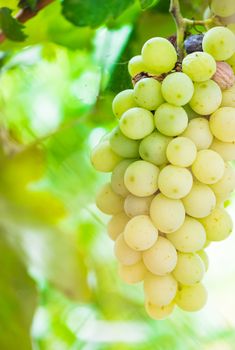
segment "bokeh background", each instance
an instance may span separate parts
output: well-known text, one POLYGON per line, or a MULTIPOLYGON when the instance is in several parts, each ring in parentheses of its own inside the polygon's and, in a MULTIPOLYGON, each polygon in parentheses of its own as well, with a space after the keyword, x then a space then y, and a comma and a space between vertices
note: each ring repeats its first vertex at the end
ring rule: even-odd
MULTIPOLYGON (((152 36, 171 36, 175 31, 174 23, 168 12, 169 0, 94 0, 80 1, 65 0, 51 3, 25 24, 23 31, 28 37, 23 41, 6 40, 0 44, 0 289, 0 350, 170 350, 235 350, 235 234, 224 242, 209 246, 210 267, 205 280, 209 293, 209 300, 203 311, 191 314, 177 310, 165 321, 151 321, 144 312, 142 288, 138 286, 127 286, 119 280, 113 250, 113 244, 107 236, 105 227, 108 218, 97 210, 94 204, 95 193, 110 175, 98 174, 91 168, 89 156, 90 151, 104 134, 116 124, 111 108, 111 102, 116 93, 132 86, 127 70, 128 59, 139 53, 144 42, 152 36)), ((182 13, 189 18, 201 18, 208 2, 201 0, 181 0, 182 13)), ((8 6, 17 14, 19 0, 0 1, 0 7, 8 6)), ((228 210, 234 219, 234 202, 232 198, 228 210)), ((32 1, 21 1, 21 5, 36 3, 32 1)), ((0 11, 0 24, 3 25, 3 17, 0 11)), ((200 31, 200 27, 192 30, 200 31)))

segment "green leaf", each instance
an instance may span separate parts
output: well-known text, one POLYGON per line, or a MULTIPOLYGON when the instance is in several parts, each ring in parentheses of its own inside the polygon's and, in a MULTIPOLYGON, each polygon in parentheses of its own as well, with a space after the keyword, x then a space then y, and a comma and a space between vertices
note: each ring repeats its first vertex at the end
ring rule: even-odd
POLYGON ((24 41, 26 37, 22 30, 25 27, 13 17, 12 16, 12 10, 6 7, 2 7, 1 9, 0 7, 0 27, 3 32, 7 38, 8 38, 15 41, 24 41))
POLYGON ((81 0, 64 0, 62 4, 62 12, 65 17, 71 22, 77 26, 84 26, 97 27, 106 22, 110 18, 116 18, 135 1, 131 0, 89 0, 85 1, 81 0))
POLYGON ((140 2, 141 7, 144 11, 145 10, 149 8, 152 7, 158 3, 160 1, 158 0, 139 0, 140 2))
POLYGON ((30 331, 32 319, 37 302, 37 293, 35 283, 29 276, 24 266, 18 257, 16 253, 6 241, 3 237, 3 233, 1 231, 0 238, 0 273, 1 277, 0 292, 1 297, 0 300, 0 348, 6 350, 13 350, 19 348, 23 350, 31 350, 32 346, 30 336, 30 331))
POLYGON ((34 10, 37 4, 38 0, 20 0, 18 6, 23 8, 27 8, 28 7, 33 10, 34 10))

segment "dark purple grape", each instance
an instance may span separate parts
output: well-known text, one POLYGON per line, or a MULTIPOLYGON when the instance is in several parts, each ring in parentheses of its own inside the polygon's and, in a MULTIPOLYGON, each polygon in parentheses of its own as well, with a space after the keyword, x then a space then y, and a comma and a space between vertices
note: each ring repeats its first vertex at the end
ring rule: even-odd
POLYGON ((193 52, 199 51, 203 51, 202 46, 203 34, 198 34, 194 35, 191 35, 184 41, 185 49, 188 55, 189 54, 193 52))

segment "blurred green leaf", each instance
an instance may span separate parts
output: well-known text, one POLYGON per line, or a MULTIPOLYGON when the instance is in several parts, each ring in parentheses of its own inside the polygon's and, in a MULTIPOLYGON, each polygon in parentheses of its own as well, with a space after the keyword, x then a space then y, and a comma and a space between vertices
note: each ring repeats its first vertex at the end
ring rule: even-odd
POLYGON ((104 23, 111 17, 116 18, 135 1, 131 0, 95 0, 89 0, 85 1, 81 0, 63 0, 62 5, 62 13, 69 21, 78 26, 86 26, 97 27, 104 23))
POLYGON ((157 4, 159 0, 139 0, 140 2, 141 8, 145 10, 157 4))
POLYGON ((30 336, 30 331, 31 323, 37 302, 37 292, 35 283, 28 275, 25 267, 19 259, 16 253, 6 241, 3 236, 3 232, 0 233, 0 273, 1 277, 0 292, 0 348, 3 350, 13 350, 17 349, 26 350, 31 350, 32 346, 30 336))
POLYGON ((22 30, 24 29, 24 25, 19 22, 13 17, 12 16, 12 10, 6 7, 2 7, 1 9, 0 7, 0 27, 3 32, 6 36, 8 38, 14 41, 24 41, 26 37, 26 36, 22 30))

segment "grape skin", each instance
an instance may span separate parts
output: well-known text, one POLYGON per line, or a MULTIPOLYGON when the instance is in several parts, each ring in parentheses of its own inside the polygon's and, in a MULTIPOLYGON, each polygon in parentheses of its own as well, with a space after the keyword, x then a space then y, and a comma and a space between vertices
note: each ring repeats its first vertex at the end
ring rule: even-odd
POLYGON ((235 108, 231 107, 221 107, 211 115, 209 123, 210 124, 210 128, 214 136, 221 141, 226 142, 235 142, 235 117, 234 119, 235 112, 235 108))
POLYGON ((108 234, 110 238, 114 241, 116 240, 118 236, 122 233, 127 223, 130 219, 124 212, 121 212, 117 214, 113 216, 112 216, 108 223, 107 228, 108 234))
POLYGON ((124 159, 126 160, 122 160, 114 169, 112 173, 111 180, 111 185, 114 192, 122 196, 122 197, 126 197, 129 193, 124 183, 124 176, 125 172, 128 167, 133 161, 134 160, 132 160, 124 159))
POLYGON ((197 154, 197 150, 196 146, 189 138, 183 137, 176 137, 169 143, 166 150, 166 154, 168 159, 171 164, 181 167, 189 167, 193 163, 195 159, 197 154))
POLYGON ((177 136, 183 132, 186 128, 188 124, 188 119, 187 114, 183 108, 166 103, 164 103, 157 109, 154 115, 155 124, 157 128, 163 135, 170 136, 177 136))
POLYGON ((148 110, 154 110, 164 102, 164 100, 162 96, 161 87, 161 83, 156 80, 152 78, 145 78, 140 80, 135 84, 134 91, 134 98, 136 102, 139 106, 148 110))
POLYGON ((178 257, 176 266, 173 272, 172 273, 175 279, 180 283, 184 285, 193 285, 200 282, 202 279, 205 273, 205 268, 204 264, 202 260, 197 254, 193 253, 184 253, 178 252, 178 257))
POLYGON ((215 74, 216 70, 216 62, 214 58, 212 56, 205 52, 193 52, 185 57, 182 62, 182 68, 183 72, 189 76, 194 82, 203 82, 208 80, 215 74))
POLYGON ((146 66, 145 66, 141 55, 138 55, 131 58, 128 64, 128 71, 131 77, 133 77, 142 72, 146 72, 148 71, 146 66))
POLYGON ((114 252, 117 259, 121 264, 129 266, 138 263, 142 258, 141 252, 136 251, 132 249, 126 244, 123 234, 120 234, 116 240, 115 243, 114 248, 114 252))
POLYGON ((148 300, 146 300, 145 304, 145 308, 147 313, 152 319, 159 320, 165 319, 167 317, 172 313, 175 307, 175 304, 173 300, 170 304, 163 306, 159 306, 155 305, 148 300))
POLYGON ((128 90, 124 90, 117 94, 113 100, 112 104, 112 108, 114 115, 118 118, 120 118, 124 112, 125 112, 129 109, 137 106, 137 105, 134 99, 134 93, 133 89, 126 89, 128 90))
POLYGON ((147 270, 145 266, 142 261, 140 261, 135 264, 131 265, 125 265, 119 264, 118 272, 119 276, 125 283, 129 284, 133 284, 138 283, 144 280, 145 275, 147 274, 147 270))
POLYGON ((126 214, 130 217, 133 217, 139 215, 148 215, 149 213, 150 205, 154 197, 154 195, 149 196, 145 197, 140 197, 129 194, 126 198, 124 204, 124 210, 126 214))
POLYGON ((110 147, 115 153, 124 158, 138 158, 139 156, 139 141, 130 139, 124 135, 121 131, 119 127, 115 127, 112 131, 109 136, 110 147))
POLYGON ((135 107, 128 110, 123 114, 120 120, 120 128, 124 135, 129 138, 135 140, 139 140, 145 137, 151 133, 154 129, 154 125, 153 116, 151 112, 145 109, 139 107, 135 107))
POLYGON ((196 118, 190 121, 187 128, 186 129, 181 135, 181 136, 189 138, 196 146, 198 151, 199 150, 205 149, 209 148, 213 140, 213 136, 210 130, 209 123, 205 118, 199 117, 201 118, 196 118))
POLYGON ((104 172, 112 172, 115 167, 122 159, 121 157, 114 152, 111 148, 108 140, 105 140, 99 144, 92 150, 91 155, 91 162, 93 166, 97 171, 104 172), (104 161, 105 158, 105 163, 104 161))
POLYGON ((104 213, 110 215, 114 215, 119 213, 124 210, 123 209, 124 201, 123 197, 122 197, 114 192, 112 188, 110 183, 108 183, 102 186, 100 190, 97 194, 96 199, 96 206, 104 213))
POLYGON ((176 296, 175 301, 178 307, 185 311, 193 312, 198 311, 203 308, 206 303, 207 299, 207 292, 205 288, 201 283, 197 283, 197 284, 190 286, 181 286, 176 296))
POLYGON ((162 88, 162 94, 165 100, 169 103, 178 106, 182 106, 188 103, 191 99, 193 95, 194 90, 194 86, 191 80, 186 74, 180 72, 176 72, 169 75, 163 80, 161 90, 162 88))
POLYGON ((144 290, 146 298, 153 304, 162 307, 160 306, 165 306, 171 303, 175 297, 176 296, 177 288, 177 282, 171 274, 170 274, 163 276, 158 276, 151 273, 147 274, 144 280, 144 290))

